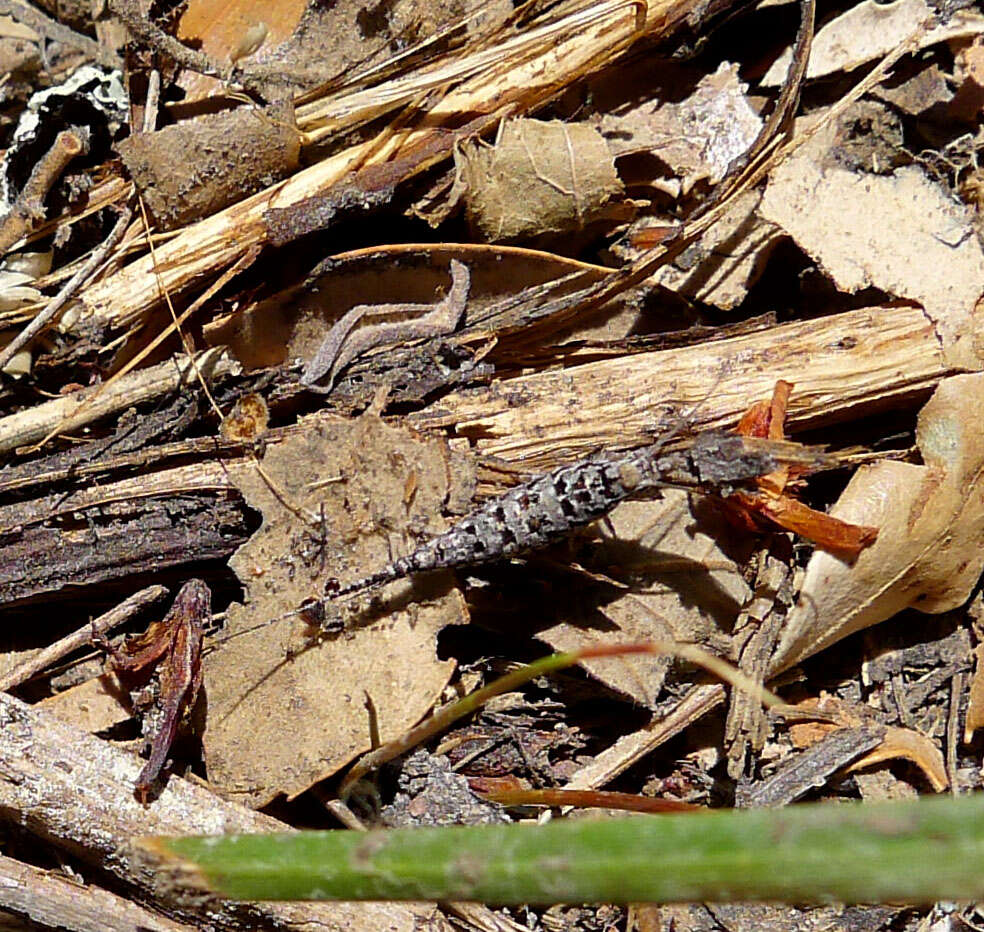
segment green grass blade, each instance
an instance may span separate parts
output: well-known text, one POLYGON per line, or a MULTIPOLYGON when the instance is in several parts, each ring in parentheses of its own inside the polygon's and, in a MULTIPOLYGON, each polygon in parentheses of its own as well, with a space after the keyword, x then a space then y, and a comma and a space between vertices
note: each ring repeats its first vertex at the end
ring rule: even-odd
POLYGON ((928 903, 941 899, 967 900, 984 898, 984 793, 958 798, 943 797, 888 804, 806 804, 779 810, 731 811, 591 821, 559 821, 543 826, 508 825, 393 830, 364 833, 341 831, 227 837, 146 839, 141 843, 179 883, 206 887, 232 899, 323 899, 472 900, 493 903, 589 903, 764 900, 928 903))

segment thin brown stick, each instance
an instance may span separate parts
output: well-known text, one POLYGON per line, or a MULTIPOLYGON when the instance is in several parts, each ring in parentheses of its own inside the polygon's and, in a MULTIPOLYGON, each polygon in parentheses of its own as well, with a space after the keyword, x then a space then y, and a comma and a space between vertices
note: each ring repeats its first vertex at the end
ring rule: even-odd
POLYGON ((226 73, 204 53, 190 48, 165 32, 141 12, 140 5, 132 0, 109 0, 108 4, 109 10, 120 19, 135 39, 171 58, 175 63, 198 73, 223 80, 227 77, 226 73))
POLYGON ((77 49, 101 64, 114 68, 122 68, 123 64, 118 55, 109 48, 90 38, 49 17, 25 0, 0 0, 0 15, 9 15, 16 21, 33 30, 43 37, 77 49))
POLYGON ((361 757, 347 772, 339 787, 339 797, 345 800, 359 780, 373 770, 412 749, 463 717, 476 711, 492 698, 514 689, 536 677, 567 668, 586 659, 641 654, 676 657, 698 665, 736 688, 743 689, 768 708, 782 705, 782 700, 760 683, 754 682, 728 662, 695 645, 655 640, 644 642, 600 645, 549 655, 502 676, 462 698, 446 703, 426 719, 397 737, 361 757))
MULTIPOLYGON (((155 366, 130 375, 114 385, 97 385, 53 398, 0 419, 0 454, 24 445, 40 445, 47 441, 48 436, 73 430, 107 415, 174 391, 188 382, 194 376, 186 357, 176 357, 155 366), (98 399, 90 400, 98 392, 98 399)), ((238 369, 223 350, 205 350, 196 360, 201 371, 213 379, 225 376, 238 369)))
POLYGON ((122 238, 134 214, 129 206, 125 206, 117 222, 107 237, 92 253, 87 261, 65 284, 46 306, 34 318, 0 353, 0 370, 25 346, 53 320, 81 286, 95 273, 122 238))
POLYGON ((17 198, 11 210, 0 224, 0 256, 5 255, 43 216, 43 201, 52 187, 73 158, 82 153, 87 147, 87 143, 77 131, 65 130, 60 132, 49 150, 35 166, 27 182, 17 198))
POLYGON ((149 604, 164 597, 168 591, 164 586, 154 585, 137 592, 109 611, 17 665, 0 678, 0 691, 8 691, 37 675, 73 651, 91 644, 93 632, 103 636, 149 604))
MULTIPOLYGON (((178 333, 187 350, 187 357, 203 390, 220 420, 224 420, 224 416, 214 399, 199 367, 195 352, 180 330, 181 324, 220 290, 233 278, 255 261, 260 251, 258 247, 253 247, 232 266, 224 271, 213 284, 178 316, 171 302, 167 301, 172 317, 172 322, 118 372, 94 391, 70 416, 73 420, 83 414, 87 408, 95 404, 103 392, 122 379, 174 332, 178 333)), ((38 444, 39 448, 64 431, 69 418, 54 426, 38 444)), ((142 201, 139 201, 148 241, 153 249, 142 201)))

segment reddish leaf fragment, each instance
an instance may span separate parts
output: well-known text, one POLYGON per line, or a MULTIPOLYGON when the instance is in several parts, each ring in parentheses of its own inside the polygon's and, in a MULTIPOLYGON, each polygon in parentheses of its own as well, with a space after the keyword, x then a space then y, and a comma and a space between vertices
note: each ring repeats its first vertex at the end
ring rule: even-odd
POLYGON ((794 384, 779 379, 775 385, 772 399, 768 402, 757 402, 748 409, 739 422, 736 432, 742 435, 779 440, 785 439, 784 427, 789 398, 794 384))
MULTIPOLYGON (((796 533, 814 543, 817 547, 850 562, 877 539, 878 528, 849 523, 813 509, 793 497, 788 492, 794 468, 788 466, 755 480, 759 490, 752 492, 737 492, 726 499, 731 518, 750 530, 772 529, 776 527, 796 533)), ((775 385, 772 400, 753 404, 741 418, 737 430, 740 435, 778 440, 785 439, 784 426, 792 384, 779 379, 775 385)))
POLYGON ((152 624, 144 634, 128 639, 122 651, 115 649, 107 642, 100 644, 110 652, 113 670, 127 685, 147 682, 156 666, 158 687, 157 694, 141 711, 154 722, 150 730, 150 756, 134 784, 138 795, 144 802, 166 762, 168 753, 184 714, 193 708, 202 682, 201 653, 205 620, 211 616, 211 592, 202 580, 192 579, 183 586, 165 618, 152 624))
POLYGON ((798 500, 784 494, 774 497, 761 493, 739 492, 728 498, 730 503, 739 504, 746 515, 758 520, 760 525, 775 526, 795 533, 811 541, 819 548, 848 561, 855 559, 862 550, 874 543, 878 534, 878 528, 850 523, 811 508, 798 500))

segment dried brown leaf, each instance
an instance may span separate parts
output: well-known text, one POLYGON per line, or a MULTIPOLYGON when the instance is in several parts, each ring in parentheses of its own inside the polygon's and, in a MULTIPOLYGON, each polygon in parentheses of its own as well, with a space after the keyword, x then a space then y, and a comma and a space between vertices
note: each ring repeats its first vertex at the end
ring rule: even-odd
POLYGON ((873 286, 893 295, 919 302, 936 327, 947 361, 956 369, 975 370, 981 366, 981 347, 970 336, 975 330, 973 317, 984 283, 984 251, 977 236, 970 211, 953 200, 917 166, 902 167, 890 176, 849 171, 830 159, 833 130, 808 143, 774 172, 760 206, 761 214, 783 228, 816 261, 839 288, 852 293, 873 286))
POLYGON ((984 46, 979 36, 973 43, 959 53, 956 60, 959 85, 951 103, 949 112, 954 118, 971 122, 976 120, 984 107, 984 46))
POLYGON ((115 650, 102 635, 93 639, 109 649, 112 669, 124 684, 147 681, 147 672, 157 669, 160 692, 153 701, 153 718, 151 722, 150 755, 136 782, 135 788, 139 795, 146 796, 161 773, 183 716, 195 706, 202 680, 201 656, 204 625, 211 617, 211 592, 202 580, 192 579, 183 586, 165 618, 150 625, 144 634, 127 639, 122 650, 115 650))
MULTIPOLYGON (((762 217, 757 209, 762 194, 756 190, 739 195, 698 242, 688 249, 680 259, 663 267, 656 273, 655 280, 686 298, 714 305, 724 310, 732 310, 742 303, 750 287, 756 283, 776 246, 783 241, 782 229, 762 217)), ((645 248, 647 228, 643 226, 633 238, 633 244, 645 248)))
POLYGON ((602 215, 608 205, 623 193, 608 146, 597 130, 585 124, 553 122, 522 119, 505 123, 493 148, 480 141, 463 144, 455 153, 458 171, 465 186, 466 214, 473 230, 482 241, 501 242, 548 233, 561 233, 579 230, 602 215))
POLYGON ((229 608, 225 639, 204 661, 209 706, 204 741, 208 778, 218 789, 256 807, 280 793, 294 795, 331 774, 371 746, 374 726, 383 742, 399 736, 428 711, 446 683, 454 663, 436 659, 435 639, 442 627, 465 620, 463 599, 442 577, 418 582, 410 599, 411 583, 387 588, 385 610, 354 606, 346 631, 318 641, 299 617, 282 617, 322 590, 326 575, 353 575, 387 563, 391 553, 410 549, 413 535, 427 535, 440 530, 439 517, 451 479, 446 446, 368 415, 356 421, 310 422, 310 429, 268 449, 260 471, 249 473, 240 486, 248 502, 263 513, 264 525, 230 562, 250 594, 247 603, 229 608))
POLYGON ((60 718, 92 734, 98 733, 133 718, 133 711, 128 697, 113 674, 105 673, 91 678, 42 700, 39 705, 51 711, 60 718))
POLYGON ((727 498, 727 504, 740 506, 744 514, 754 519, 759 519, 765 528, 774 527, 793 532, 815 544, 818 548, 845 560, 854 560, 863 549, 875 542, 879 532, 877 527, 853 524, 812 508, 786 494, 771 495, 766 492, 749 493, 739 492, 727 498))
POLYGON ((879 99, 889 102, 894 108, 910 116, 919 116, 952 100, 954 95, 948 84, 948 76, 938 64, 932 63, 923 68, 912 77, 895 86, 882 85, 871 95, 879 99))
MULTIPOLYGON (((178 38, 200 49, 221 65, 262 60, 290 37, 308 6, 307 0, 280 0, 273 4, 254 0, 189 0, 178 23, 178 38)), ((215 92, 222 85, 215 79, 187 72, 182 79, 182 84, 189 93, 189 99, 194 100, 215 92)))
MULTIPOLYGON (((582 601, 572 608, 572 616, 539 632, 538 636, 560 652, 597 645, 654 640, 701 645, 718 654, 727 654, 730 644, 729 632, 735 616, 751 594, 726 546, 730 529, 720 516, 700 507, 684 492, 668 489, 660 501, 624 502, 608 518, 615 537, 608 537, 596 548, 591 565, 621 579, 632 575, 637 588, 597 608, 582 601)), ((645 705, 656 702, 671 659, 664 657, 638 654, 605 659, 583 660, 581 665, 603 683, 645 705)))
POLYGON ((909 606, 933 614, 956 608, 966 600, 984 568, 984 435, 978 415, 984 402, 984 374, 954 376, 942 382, 918 416, 917 441, 925 466, 885 461, 859 469, 830 513, 845 521, 879 526, 878 540, 851 565, 818 550, 809 561, 797 604, 790 613, 772 668, 775 673, 819 651, 854 632, 884 620, 909 606))

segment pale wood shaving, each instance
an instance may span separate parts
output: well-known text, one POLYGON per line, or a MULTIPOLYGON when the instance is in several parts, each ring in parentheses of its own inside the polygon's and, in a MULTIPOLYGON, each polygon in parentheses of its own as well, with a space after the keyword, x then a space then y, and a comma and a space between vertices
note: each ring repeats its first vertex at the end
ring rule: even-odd
POLYGON ((685 419, 697 428, 731 426, 754 400, 769 397, 777 378, 794 383, 790 415, 792 429, 833 419, 848 412, 854 417, 867 405, 909 397, 932 386, 953 371, 944 361, 936 329, 920 309, 905 307, 874 307, 817 320, 798 322, 709 344, 602 360, 559 371, 550 370, 496 382, 484 393, 453 393, 406 419, 417 428, 453 427, 458 434, 473 437, 477 450, 540 471, 600 448, 622 448, 649 443, 660 424, 660 415, 685 419))
POLYGON ((193 385, 197 379, 196 368, 206 378, 216 378, 237 372, 240 368, 219 349, 205 351, 195 361, 186 357, 176 358, 153 367, 130 374, 114 384, 83 389, 40 404, 0 419, 0 452, 10 452, 20 447, 44 440, 54 431, 71 432, 107 416, 178 390, 183 386, 193 385))

